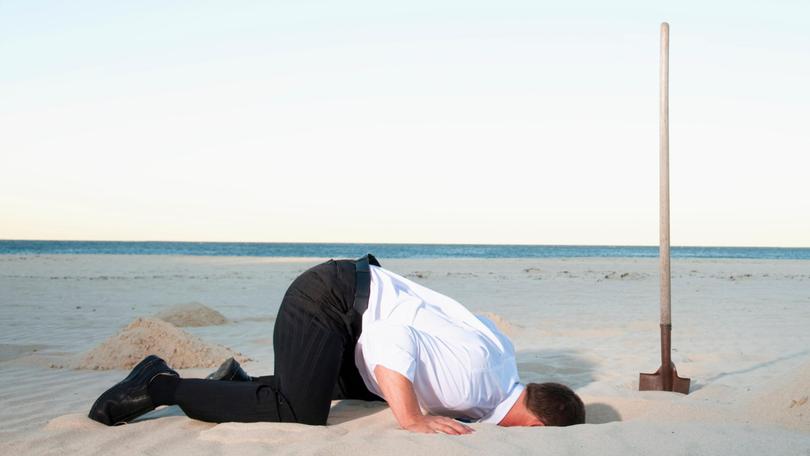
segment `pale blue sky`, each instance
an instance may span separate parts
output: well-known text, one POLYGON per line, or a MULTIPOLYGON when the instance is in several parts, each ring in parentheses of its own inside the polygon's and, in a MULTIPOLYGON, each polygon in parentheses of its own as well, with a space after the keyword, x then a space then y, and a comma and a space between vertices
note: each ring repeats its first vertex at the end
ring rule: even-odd
POLYGON ((313 2, 309 1, 223 2, 32 2, 0 0, 0 238, 228 241, 443 242, 574 244, 657 244, 658 37, 660 21, 671 23, 672 242, 677 245, 743 245, 810 246, 810 141, 807 124, 810 114, 810 5, 804 2, 505 1, 313 2))

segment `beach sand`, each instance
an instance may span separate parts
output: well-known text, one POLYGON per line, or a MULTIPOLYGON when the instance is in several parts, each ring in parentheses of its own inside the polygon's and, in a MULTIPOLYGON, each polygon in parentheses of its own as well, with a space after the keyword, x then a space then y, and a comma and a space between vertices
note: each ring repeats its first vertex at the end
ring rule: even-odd
MULTIPOLYGON (((334 402, 328 427, 267 423, 214 425, 189 419, 176 407, 163 407, 126 426, 108 428, 85 417, 96 396, 128 374, 126 369, 75 369, 76 362, 140 317, 151 317, 193 302, 221 313, 226 320, 213 325, 180 327, 174 336, 233 350, 251 359, 243 365, 251 375, 273 373, 272 331, 275 314, 288 283, 319 259, 82 255, 0 256, 0 454, 170 454, 174 455, 329 454, 409 455, 416 454, 541 454, 660 455, 769 454, 810 456, 810 261, 673 260, 673 359, 681 376, 692 378, 692 393, 686 396, 673 393, 637 391, 639 372, 653 372, 659 367, 657 259, 484 259, 380 260, 385 267, 457 299, 476 313, 488 313, 515 342, 523 381, 560 381, 573 387, 586 402, 588 424, 566 428, 506 428, 474 423, 475 433, 467 436, 419 435, 400 430, 386 405, 353 401, 334 402)), ((212 369, 199 367, 178 370, 185 377, 205 377, 212 369)))

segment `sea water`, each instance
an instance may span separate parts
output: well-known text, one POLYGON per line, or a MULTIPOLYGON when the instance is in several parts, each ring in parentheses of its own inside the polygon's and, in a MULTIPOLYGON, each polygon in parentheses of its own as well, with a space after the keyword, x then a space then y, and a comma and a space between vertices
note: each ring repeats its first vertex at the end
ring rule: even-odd
MULTIPOLYGON (((633 258, 657 257, 659 253, 658 246, 597 246, 575 245, 498 245, 476 244, 372 244, 342 243, 252 243, 230 242, 156 242, 80 241, 0 240, 0 254, 30 255, 35 254, 90 254, 231 256, 349 258, 358 257, 369 252, 381 258, 553 258, 598 257, 633 258)), ((740 247, 713 247, 673 246, 671 252, 672 258, 720 258, 810 260, 810 248, 740 247)))

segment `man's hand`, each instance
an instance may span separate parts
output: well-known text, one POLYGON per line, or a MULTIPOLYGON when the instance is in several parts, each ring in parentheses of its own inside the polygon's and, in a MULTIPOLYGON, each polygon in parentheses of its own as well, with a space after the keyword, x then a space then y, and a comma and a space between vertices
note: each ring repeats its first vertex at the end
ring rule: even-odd
POLYGON ((450 418, 439 416, 427 416, 422 414, 411 381, 399 373, 378 364, 373 371, 378 384, 396 419, 402 428, 412 432, 429 433, 442 433, 455 435, 470 434, 473 429, 450 418))
POLYGON ((423 416, 411 423, 403 424, 403 428, 412 432, 425 433, 441 433, 453 435, 460 435, 472 433, 473 429, 451 418, 440 416, 423 416))

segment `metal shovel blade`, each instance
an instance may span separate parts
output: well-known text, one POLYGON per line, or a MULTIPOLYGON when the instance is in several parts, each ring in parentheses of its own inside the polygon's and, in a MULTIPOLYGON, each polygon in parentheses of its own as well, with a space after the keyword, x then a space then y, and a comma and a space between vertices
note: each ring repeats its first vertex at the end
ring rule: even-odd
POLYGON ((665 325, 661 324, 661 367, 653 374, 639 374, 638 379, 638 391, 673 391, 677 393, 689 394, 689 385, 692 381, 687 378, 678 377, 678 371, 672 361, 672 325, 665 325))
POLYGON ((640 373, 639 386, 639 391, 670 391, 685 394, 689 393, 691 380, 687 378, 678 377, 677 371, 674 365, 670 364, 670 368, 666 369, 662 366, 654 374, 644 373, 640 373))

